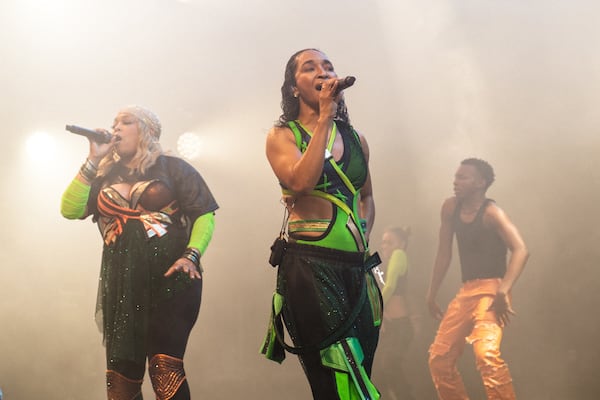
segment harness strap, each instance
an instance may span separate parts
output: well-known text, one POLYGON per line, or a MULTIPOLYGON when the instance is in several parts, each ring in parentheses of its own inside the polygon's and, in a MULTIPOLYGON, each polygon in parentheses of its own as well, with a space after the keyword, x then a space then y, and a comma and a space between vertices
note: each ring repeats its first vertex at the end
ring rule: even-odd
MULTIPOLYGON (((318 190, 311 190, 309 195, 325 199, 335 204, 347 214, 354 225, 347 225, 355 238, 360 251, 365 251, 368 247, 367 242, 361 227, 361 222, 348 205, 336 197, 328 193, 318 190)), ((357 191, 348 177, 341 169, 332 156, 327 157, 327 159, 334 170, 353 196, 356 197, 357 191)), ((298 121, 289 121, 288 124, 295 136, 297 146, 302 152, 301 140, 302 142, 302 135, 298 127, 298 123, 307 133, 312 138, 312 134, 298 121)), ((337 130, 337 126, 334 122, 332 131, 326 151, 331 151, 337 130)), ((290 195, 295 194, 287 189, 283 189, 283 194, 290 195)))
POLYGON ((328 347, 340 340, 345 332, 352 326, 362 309, 368 296, 368 291, 366 277, 366 273, 375 266, 380 264, 381 260, 377 252, 367 258, 364 263, 364 267, 365 273, 360 284, 361 291, 357 302, 346 320, 342 323, 322 340, 318 343, 301 346, 293 346, 285 343, 281 311, 283 306, 283 298, 279 293, 274 293, 272 304, 272 321, 271 321, 273 332, 278 342, 284 349, 293 354, 304 354, 310 351, 317 351, 328 347))
POLYGON ((356 337, 349 337, 340 341, 321 351, 321 360, 323 365, 334 370, 338 392, 341 400, 376 400, 380 398, 380 394, 369 378, 362 364, 364 357, 361 345, 356 337))

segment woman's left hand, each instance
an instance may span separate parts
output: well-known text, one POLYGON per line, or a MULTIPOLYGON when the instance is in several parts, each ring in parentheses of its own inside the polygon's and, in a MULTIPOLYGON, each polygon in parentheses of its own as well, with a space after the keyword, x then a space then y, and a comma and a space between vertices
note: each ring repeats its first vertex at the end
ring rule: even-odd
POLYGON ((166 277, 170 276, 177 272, 181 272, 185 274, 189 275, 190 279, 203 279, 198 269, 191 260, 183 257, 175 261, 175 262, 167 271, 164 275, 166 277))

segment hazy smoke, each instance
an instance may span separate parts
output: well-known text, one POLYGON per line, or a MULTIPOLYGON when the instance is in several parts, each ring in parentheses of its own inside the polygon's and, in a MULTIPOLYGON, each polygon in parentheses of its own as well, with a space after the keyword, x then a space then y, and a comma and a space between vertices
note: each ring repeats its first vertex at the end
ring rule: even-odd
MULTIPOLYGON (((507 331, 503 348, 520 398, 539 400, 596 398, 600 393, 597 377, 599 321, 592 314, 599 302, 597 203, 600 185, 598 169, 600 81, 600 7, 595 1, 376 1, 369 3, 338 0, 291 3, 279 1, 149 1, 5 0, 0 7, 1 107, 4 144, 0 283, 0 383, 5 399, 104 399, 104 355, 93 317, 101 244, 96 227, 89 221, 65 221, 58 212, 60 195, 87 155, 87 142, 64 131, 65 123, 108 128, 119 107, 141 103, 161 115, 163 148, 175 149, 179 133, 197 131, 207 146, 197 165, 220 203, 214 240, 203 260, 206 270, 202 310, 188 348, 186 368, 195 398, 268 398, 307 399, 310 395, 298 363, 292 356, 280 367, 257 354, 266 326, 276 271, 267 265, 268 248, 278 231, 282 215, 277 184, 264 156, 264 136, 278 116, 284 64, 295 50, 317 46, 331 57, 340 75, 356 75, 357 83, 345 92, 352 122, 369 140, 377 216, 371 247, 377 249, 380 234, 387 224, 412 225, 410 252, 413 301, 421 307, 434 256, 441 202, 451 194, 452 177, 461 159, 472 156, 488 159, 496 169, 497 181, 488 192, 518 225, 533 255, 515 290, 514 301, 518 315, 507 331), (35 130, 47 130, 57 141, 59 154, 41 164, 22 156, 23 140, 35 130)), ((415 340, 406 366, 419 398, 434 398, 426 365, 427 349, 437 326, 424 313, 422 335, 415 340)), ((468 353, 462 367, 472 397, 482 397, 481 385, 468 353)), ((439 296, 442 303, 450 298, 459 283, 456 262, 439 296)), ((144 396, 153 398, 147 381, 144 396)))

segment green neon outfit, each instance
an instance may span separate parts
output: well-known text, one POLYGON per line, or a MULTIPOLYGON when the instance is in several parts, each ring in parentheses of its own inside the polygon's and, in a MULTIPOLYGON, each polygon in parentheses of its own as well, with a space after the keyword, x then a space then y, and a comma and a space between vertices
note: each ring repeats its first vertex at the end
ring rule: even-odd
MULTIPOLYGON (((332 203, 332 220, 307 220, 290 222, 288 228, 290 240, 278 268, 276 292, 274 296, 271 323, 261 352, 268 358, 281 363, 285 357, 285 349, 299 356, 301 364, 310 384, 314 399, 379 399, 379 393, 369 379, 378 338, 382 307, 381 295, 370 271, 378 262, 378 257, 369 257, 367 244, 358 214, 359 190, 367 179, 367 165, 358 136, 351 126, 337 120, 328 146, 330 150, 337 130, 344 142, 344 153, 338 162, 329 157, 325 162, 321 178, 309 195, 324 198, 332 203), (285 344, 281 315, 295 347, 285 344), (303 235, 304 232, 322 232, 316 237, 303 235)), ((289 125, 295 135, 298 148, 304 152, 312 135, 298 122, 290 122, 289 125)), ((284 196, 295 194, 283 187, 284 196)))

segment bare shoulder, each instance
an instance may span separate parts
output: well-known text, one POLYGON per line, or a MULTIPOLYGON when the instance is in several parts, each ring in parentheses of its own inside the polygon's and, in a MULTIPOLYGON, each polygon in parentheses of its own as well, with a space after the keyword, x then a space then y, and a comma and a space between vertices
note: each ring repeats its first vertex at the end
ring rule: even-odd
POLYGON ((484 223, 494 226, 498 227, 510 223, 510 219, 504 210, 500 207, 499 207, 495 201, 491 201, 486 208, 483 215, 484 223))
POLYGON ((360 131, 356 129, 354 129, 360 141, 363 146, 367 146, 367 140, 364 134, 360 131))
POLYGON ((292 133, 292 131, 286 126, 273 126, 269 131, 267 135, 267 141, 280 139, 283 138, 289 138, 292 133))
POLYGON ((456 208, 457 203, 457 199, 453 196, 446 199, 443 203, 441 209, 441 213, 443 218, 447 218, 451 217, 454 213, 456 208))
POLYGON ((295 147, 295 140, 293 132, 287 127, 283 126, 273 126, 267 134, 266 140, 267 152, 271 151, 275 151, 277 152, 287 148, 292 145, 295 147))
POLYGON ((483 223, 498 232, 510 250, 513 251, 518 248, 527 252, 525 244, 518 229, 505 212, 494 203, 491 203, 487 208, 483 216, 483 223))
POLYGON ((353 130, 354 130, 361 140, 365 138, 364 134, 359 130, 354 128, 353 126, 352 129, 353 130))

